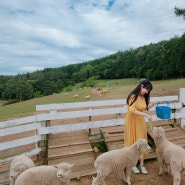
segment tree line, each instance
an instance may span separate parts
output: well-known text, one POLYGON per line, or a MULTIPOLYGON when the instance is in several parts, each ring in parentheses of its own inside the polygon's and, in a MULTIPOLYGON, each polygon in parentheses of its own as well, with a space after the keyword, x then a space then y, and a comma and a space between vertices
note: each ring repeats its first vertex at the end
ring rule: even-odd
POLYGON ((9 101, 10 104, 18 101, 22 101, 42 96, 50 95, 54 93, 58 93, 65 90, 70 90, 70 87, 78 83, 81 83, 85 86, 94 86, 94 80, 101 79, 112 79, 135 78, 146 78, 152 80, 157 80, 177 78, 185 78, 185 33, 180 37, 176 36, 170 40, 162 41, 158 43, 153 43, 134 49, 132 48, 125 51, 119 51, 111 55, 98 59, 81 63, 64 66, 56 68, 46 68, 46 69, 25 74, 20 74, 13 76, 0 76, 0 99, 9 101))

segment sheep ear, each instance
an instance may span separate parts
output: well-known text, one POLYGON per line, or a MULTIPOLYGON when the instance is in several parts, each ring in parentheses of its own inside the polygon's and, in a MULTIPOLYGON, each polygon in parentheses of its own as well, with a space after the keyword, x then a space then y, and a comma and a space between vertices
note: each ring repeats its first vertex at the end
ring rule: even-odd
POLYGON ((70 169, 71 168, 76 164, 74 163, 70 165, 70 169))
POLYGON ((58 165, 53 165, 54 168, 58 168, 58 165))
POLYGON ((137 145, 137 151, 140 147, 140 145, 137 145))
POLYGON ((25 168, 22 164, 19 168, 19 169, 22 173, 25 169, 25 168))

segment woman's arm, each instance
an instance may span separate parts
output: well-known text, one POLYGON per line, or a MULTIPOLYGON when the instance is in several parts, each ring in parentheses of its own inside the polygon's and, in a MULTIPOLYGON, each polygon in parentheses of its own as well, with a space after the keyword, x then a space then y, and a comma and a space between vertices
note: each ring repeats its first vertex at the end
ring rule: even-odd
POLYGON ((150 102, 148 105, 148 109, 150 109, 156 105, 156 102, 150 102))
POLYGON ((146 113, 147 112, 143 112, 136 110, 132 113, 138 116, 143 116, 148 117, 146 118, 150 121, 152 121, 152 116, 151 115, 146 113))

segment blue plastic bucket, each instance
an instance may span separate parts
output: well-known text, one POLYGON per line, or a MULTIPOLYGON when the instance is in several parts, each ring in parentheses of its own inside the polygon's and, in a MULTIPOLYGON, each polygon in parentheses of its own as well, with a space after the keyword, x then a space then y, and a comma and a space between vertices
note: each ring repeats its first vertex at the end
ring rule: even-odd
POLYGON ((162 102, 166 102, 167 105, 166 106, 164 105, 159 105, 159 103, 157 103, 156 108, 156 114, 158 118, 163 119, 170 119, 171 115, 171 108, 169 106, 169 102, 168 101, 164 101, 162 102))

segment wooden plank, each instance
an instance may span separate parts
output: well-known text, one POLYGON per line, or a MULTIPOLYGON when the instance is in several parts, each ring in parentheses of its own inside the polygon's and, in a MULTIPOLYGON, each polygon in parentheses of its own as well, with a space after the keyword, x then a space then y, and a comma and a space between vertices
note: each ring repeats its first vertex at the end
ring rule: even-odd
POLYGON ((70 132, 57 134, 57 136, 56 138, 55 134, 50 135, 48 143, 49 146, 58 145, 74 145, 80 143, 86 142, 89 141, 88 134, 88 132, 78 131, 74 131, 76 132, 70 132))
POLYGON ((106 141, 106 145, 109 151, 111 150, 120 149, 118 148, 123 148, 124 147, 124 143, 123 140, 121 140, 114 142, 115 141, 107 142, 106 141))
POLYGON ((93 107, 106 106, 115 105, 126 104, 126 100, 124 99, 119 99, 115 100, 111 100, 93 101, 81 102, 65 103, 54 104, 40 105, 36 105, 36 111, 51 110, 56 110, 67 109, 82 108, 86 108, 84 107, 88 108, 93 107))
POLYGON ((73 145, 72 146, 60 147, 50 149, 49 147, 48 152, 48 156, 50 156, 50 157, 55 154, 56 154, 56 153, 60 155, 61 156, 66 155, 70 154, 69 155, 77 153, 82 153, 86 151, 92 151, 92 149, 89 143, 85 144, 73 145))
POLYGON ((85 142, 78 143, 80 142, 76 143, 67 143, 55 145, 53 143, 53 145, 48 147, 48 149, 54 149, 60 148, 64 147, 62 148, 66 147, 75 146, 81 145, 80 146, 84 144, 85 146, 85 144, 89 144, 89 141, 85 141, 85 142))
POLYGON ((55 158, 56 160, 57 158, 70 157, 76 155, 83 154, 87 154, 88 152, 92 152, 92 149, 88 149, 84 150, 83 149, 80 151, 73 151, 66 153, 68 154, 65 154, 61 155, 63 154, 49 155, 48 157, 50 160, 55 158))
POLYGON ((168 132, 174 131, 177 131, 179 129, 176 127, 174 128, 169 128, 165 129, 166 134, 168 132))
POLYGON ((83 134, 86 138, 88 135, 88 130, 78 130, 76 131, 67 132, 61 133, 57 133, 49 135, 49 139, 51 140, 54 139, 54 141, 57 137, 57 139, 67 137, 69 137, 68 140, 71 136, 72 135, 76 137, 79 135, 82 136, 83 134))
POLYGON ((41 114, 37 115, 37 121, 51 120, 64 119, 72 118, 87 117, 91 116, 108 115, 122 113, 126 113, 127 109, 126 107, 113 107, 115 108, 110 108, 94 109, 84 110, 65 112, 59 112, 48 114, 49 113, 43 114, 41 114))
POLYGON ((25 153, 23 154, 32 158, 34 157, 32 156, 36 156, 40 153, 41 149, 42 148, 35 148, 35 145, 33 144, 29 145, 28 145, 25 147, 26 146, 14 148, 12 150, 10 149, 7 151, 0 152, 1 159, 0 160, 0 164, 7 163, 11 161, 16 155, 21 155, 19 154, 25 153), (4 159, 2 158, 5 157, 4 159))
POLYGON ((170 138, 167 140, 172 141, 178 140, 185 139, 185 135, 181 136, 177 137, 179 136, 171 138, 170 138))
POLYGON ((33 136, 25 138, 14 140, 6 142, 1 143, 0 147, 0 151, 2 151, 8 149, 14 148, 19 146, 28 145, 26 144, 37 143, 40 139, 41 141, 41 136, 37 135, 35 136, 33 136))
POLYGON ((33 130, 36 130, 41 127, 41 124, 37 123, 31 123, 29 124, 16 126, 8 128, 2 129, 0 130, 0 134, 1 138, 3 136, 14 134, 17 133, 15 134, 19 133, 33 130))
POLYGON ((37 121, 36 117, 37 118, 36 116, 29 116, 27 117, 21 118, 10 120, 0 122, 0 128, 5 128, 14 126, 19 125, 30 123, 36 122, 37 121))
POLYGON ((55 165, 63 161, 64 162, 75 163, 75 165, 76 163, 75 168, 78 168, 78 165, 82 165, 95 163, 94 162, 94 156, 92 151, 84 153, 83 153, 70 156, 66 156, 68 155, 58 158, 52 158, 48 157, 48 165, 55 165), (82 163, 81 161, 82 159, 82 163), (86 160, 83 160, 84 159, 86 160))
MULTIPOLYGON (((7 164, 0 164, 0 174, 1 174, 8 172, 10 168, 10 163, 5 163, 7 164)), ((1 178, 1 175, 0 176, 1 178)))
POLYGON ((106 132, 113 133, 111 132, 115 133, 114 132, 124 131, 124 126, 123 125, 120 125, 116 126, 108 126, 104 128, 99 129, 103 132, 101 133, 108 133, 106 132))
POLYGON ((83 130, 83 129, 85 130, 93 128, 97 128, 111 126, 122 125, 124 121, 125 120, 121 118, 119 119, 107 120, 95 121, 93 122, 91 121, 83 123, 70 124, 66 125, 59 126, 47 127, 40 129, 38 131, 39 134, 49 134, 54 133, 52 134, 63 132, 67 132, 79 130, 83 130))
MULTIPOLYGON (((23 153, 31 152, 34 148, 35 150, 35 144, 28 144, 30 145, 25 145, 17 147, 7 149, 7 150, 0 151, 1 160, 0 161, 2 160, 6 160, 4 159, 2 159, 10 156, 17 155, 23 153)), ((41 149, 37 150, 35 151, 41 151, 39 150, 41 149)))
MULTIPOLYGON (((36 111, 53 110, 67 109, 76 108, 91 107, 106 106, 111 105, 115 105, 126 104, 126 99, 119 99, 115 100, 110 100, 94 101, 80 102, 66 103, 52 104, 40 105, 36 105, 36 111)), ((174 96, 164 96, 159 98, 164 99, 167 101, 174 101, 178 100, 178 96, 176 95, 174 96)), ((151 100, 151 102, 156 101, 158 101, 159 97, 152 97, 151 100)))

